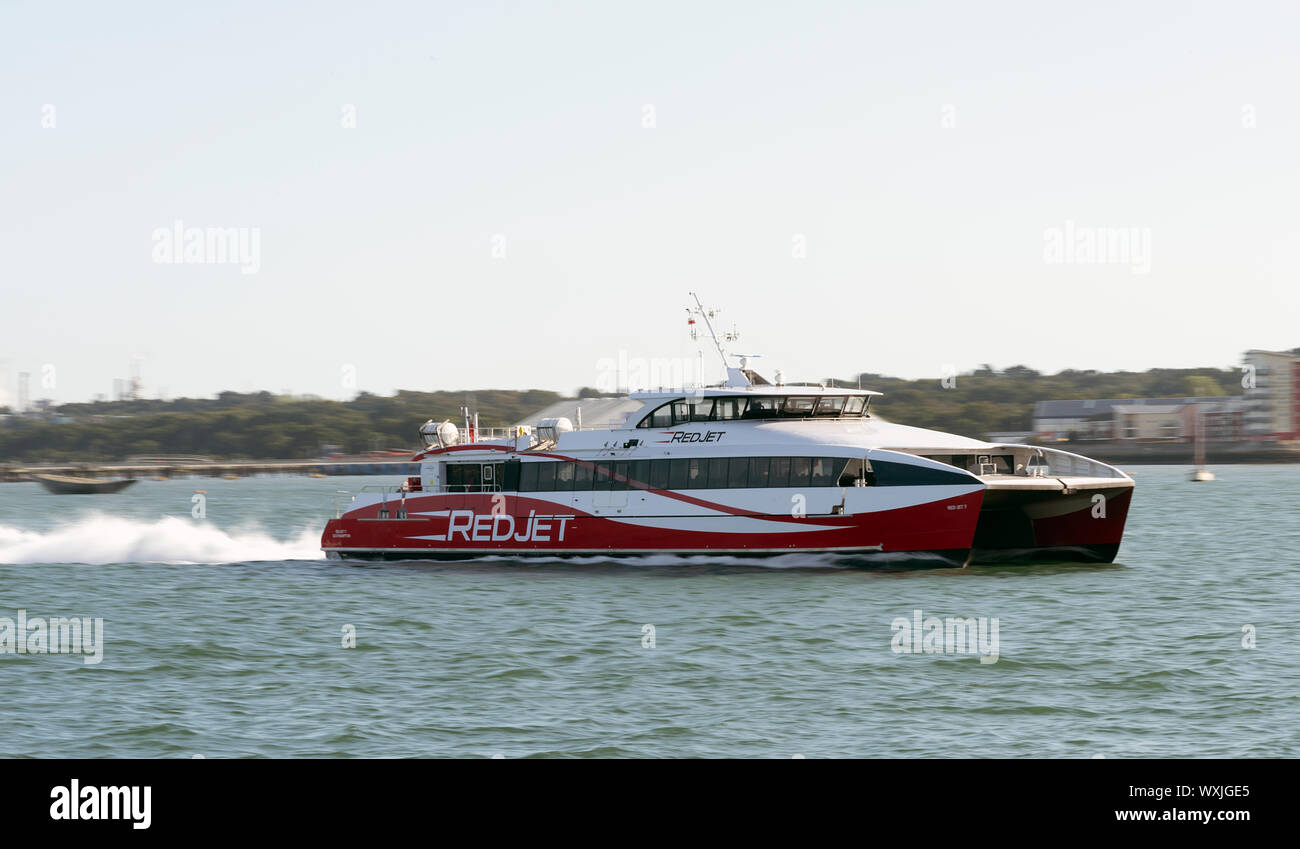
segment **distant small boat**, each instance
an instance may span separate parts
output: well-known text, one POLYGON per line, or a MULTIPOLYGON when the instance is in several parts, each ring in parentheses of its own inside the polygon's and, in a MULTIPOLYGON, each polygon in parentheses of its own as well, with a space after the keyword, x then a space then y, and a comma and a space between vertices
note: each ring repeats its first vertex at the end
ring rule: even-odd
POLYGON ((1213 472, 1206 468, 1196 468, 1190 473, 1189 480, 1193 482, 1210 482, 1216 480, 1213 472))
POLYGON ((101 479, 62 475, 32 474, 31 477, 38 481, 50 492, 56 494, 89 494, 116 493, 135 483, 136 479, 101 479))

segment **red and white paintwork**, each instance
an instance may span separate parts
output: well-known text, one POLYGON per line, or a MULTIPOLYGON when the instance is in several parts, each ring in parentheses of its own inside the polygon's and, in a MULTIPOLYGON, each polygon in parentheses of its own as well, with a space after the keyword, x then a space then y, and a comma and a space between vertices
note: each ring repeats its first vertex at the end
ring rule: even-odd
MULTIPOLYGON (((831 552, 862 555, 886 552, 944 552, 935 556, 964 563, 979 514, 984 487, 973 479, 964 486, 819 488, 653 490, 636 481, 625 491, 457 493, 406 492, 404 500, 385 494, 390 518, 380 519, 381 502, 372 496, 329 523, 322 541, 325 551, 376 556, 471 556, 493 554, 570 555, 660 553, 769 554, 799 552, 831 552), (790 506, 798 495, 806 500, 806 511, 792 512, 790 506), (392 518, 404 502, 405 519, 392 518), (846 506, 843 515, 831 512, 841 502, 846 506)), ((549 452, 548 459, 582 459, 549 452)))
POLYGON ((667 429, 636 428, 644 416, 665 402, 686 397, 876 395, 858 390, 752 385, 736 368, 729 386, 701 390, 633 394, 644 406, 623 427, 562 432, 543 442, 534 434, 436 447, 417 455, 422 475, 397 491, 363 492, 325 528, 321 547, 331 557, 449 559, 484 557, 616 555, 652 553, 768 555, 801 552, 832 553, 872 561, 915 560, 960 566, 973 561, 1027 560, 1112 561, 1122 537, 1133 481, 1116 468, 1054 449, 1021 445, 1000 445, 885 422, 879 416, 682 423, 667 429), (645 459, 766 456, 841 457, 941 472, 945 483, 933 485, 875 485, 734 489, 654 489, 634 480, 626 490, 551 492, 447 492, 445 464, 517 459, 522 463, 632 461, 645 459), (977 459, 1006 458, 1001 468, 978 467, 977 459))

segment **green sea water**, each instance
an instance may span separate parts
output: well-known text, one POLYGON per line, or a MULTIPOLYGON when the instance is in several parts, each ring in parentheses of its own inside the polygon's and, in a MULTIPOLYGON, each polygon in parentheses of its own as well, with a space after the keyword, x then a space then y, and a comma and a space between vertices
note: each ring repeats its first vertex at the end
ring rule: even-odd
POLYGON ((7 711, 0 729, 0 757, 181 757, 631 756, 646 757, 1300 757, 1300 589, 1300 466, 1222 466, 1214 483, 1189 483, 1186 467, 1133 467, 1137 486, 1123 546, 1116 565, 993 566, 921 571, 869 571, 803 555, 763 562, 663 556, 627 561, 353 564, 320 559, 317 542, 336 490, 389 481, 353 478, 143 481, 114 496, 52 496, 31 483, 0 483, 0 618, 102 618, 101 659, 75 653, 0 654, 7 711), (910 620, 931 617, 997 620, 997 654, 900 652, 895 620, 910 620), (205 517, 193 517, 195 489, 203 490, 205 517))

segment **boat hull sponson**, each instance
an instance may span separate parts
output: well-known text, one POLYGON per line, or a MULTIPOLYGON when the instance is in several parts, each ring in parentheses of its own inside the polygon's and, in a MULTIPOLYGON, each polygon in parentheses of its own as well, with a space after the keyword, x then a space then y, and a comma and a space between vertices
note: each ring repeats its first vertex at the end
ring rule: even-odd
POLYGON ((986 495, 973 542, 972 563, 1064 562, 1105 563, 1114 562, 1122 538, 1133 491, 1131 484, 1102 490, 1083 490, 1070 493, 990 490, 986 495))

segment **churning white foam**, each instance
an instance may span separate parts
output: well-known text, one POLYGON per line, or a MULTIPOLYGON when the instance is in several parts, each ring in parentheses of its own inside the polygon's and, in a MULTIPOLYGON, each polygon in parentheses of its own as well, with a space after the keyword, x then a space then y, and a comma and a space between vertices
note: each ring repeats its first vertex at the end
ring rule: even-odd
POLYGON ((225 530, 207 522, 177 517, 165 517, 152 521, 93 514, 46 531, 35 531, 0 525, 0 563, 73 563, 96 564, 140 562, 182 563, 220 563, 279 560, 312 560, 321 558, 320 531, 306 528, 289 540, 279 540, 257 527, 225 530))

